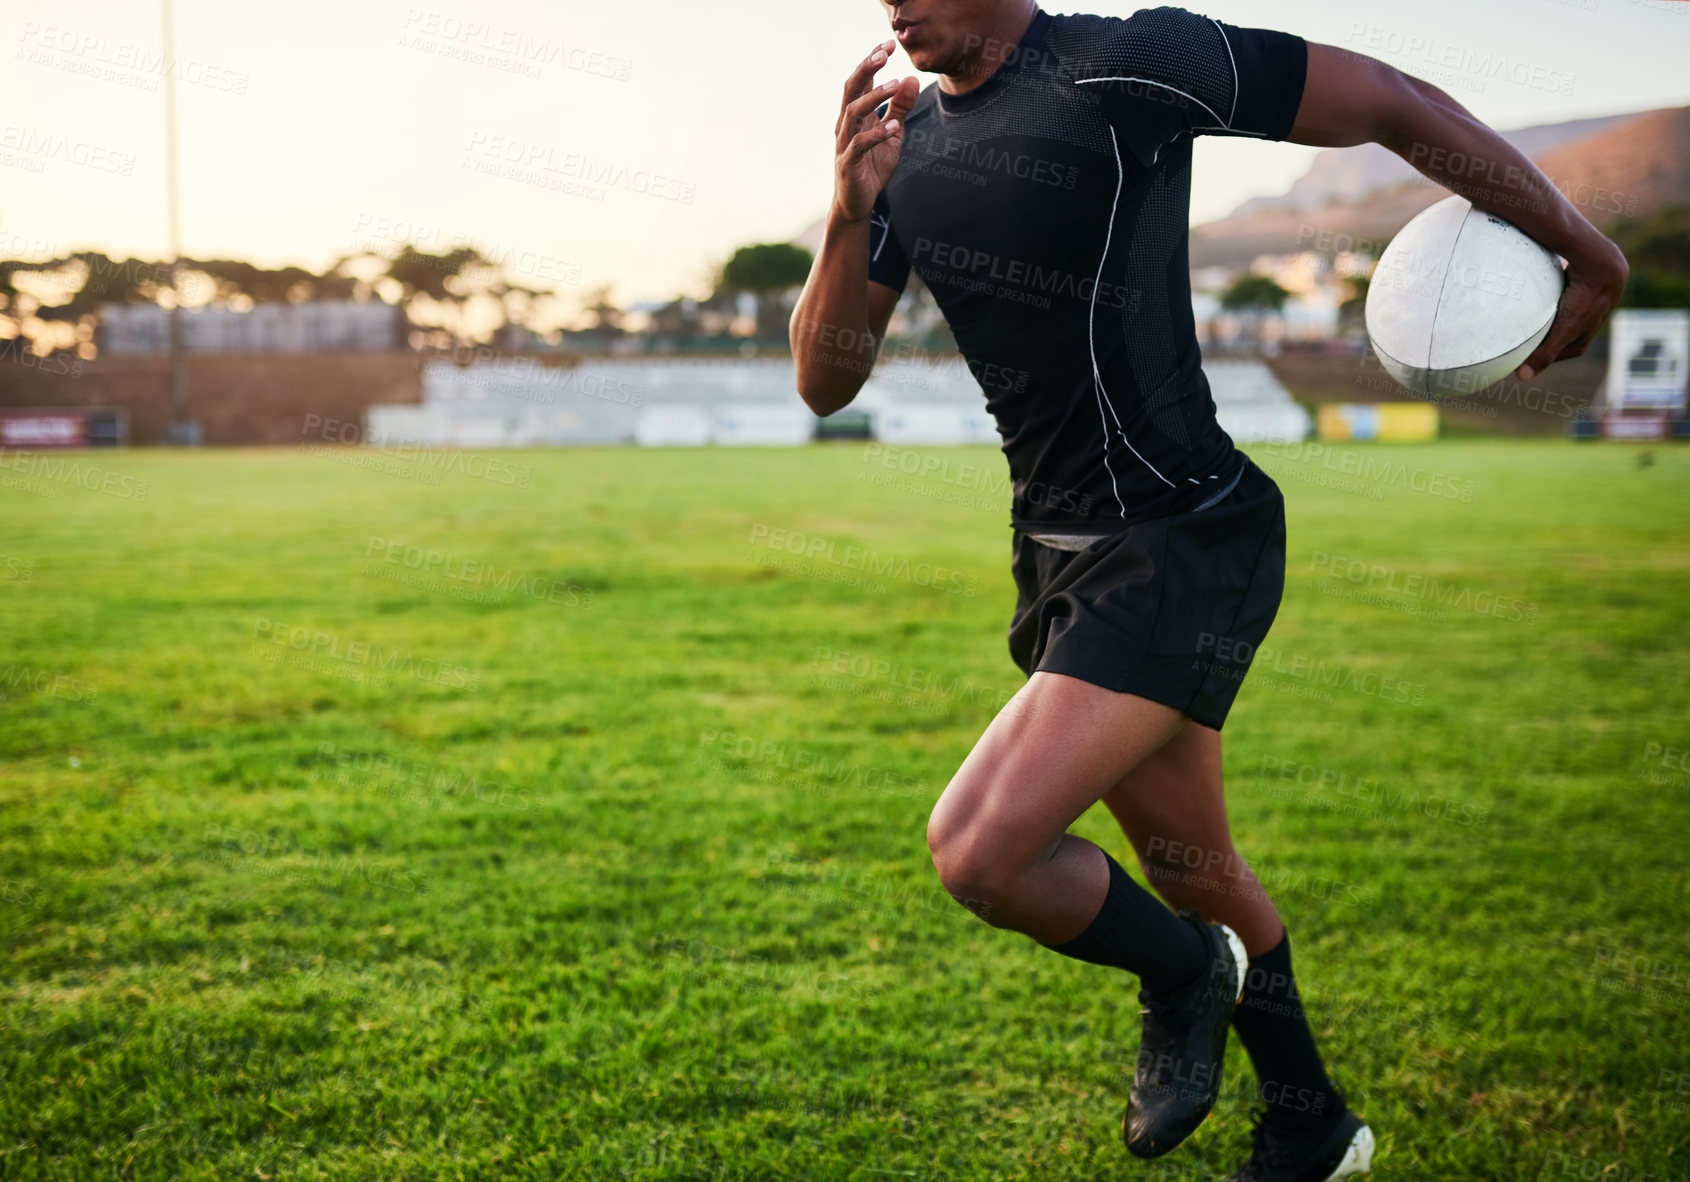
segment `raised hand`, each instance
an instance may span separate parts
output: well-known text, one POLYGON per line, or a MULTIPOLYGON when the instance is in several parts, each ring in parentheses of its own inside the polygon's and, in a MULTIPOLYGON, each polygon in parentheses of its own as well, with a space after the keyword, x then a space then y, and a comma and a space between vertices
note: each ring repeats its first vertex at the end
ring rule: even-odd
POLYGON ((919 79, 912 75, 871 87, 874 74, 885 64, 896 41, 889 40, 878 45, 853 71, 845 83, 840 114, 836 123, 836 212, 848 221, 866 220, 876 199, 898 164, 903 144, 904 119, 919 93, 919 79), (876 107, 890 99, 890 105, 884 118, 875 116, 876 107))

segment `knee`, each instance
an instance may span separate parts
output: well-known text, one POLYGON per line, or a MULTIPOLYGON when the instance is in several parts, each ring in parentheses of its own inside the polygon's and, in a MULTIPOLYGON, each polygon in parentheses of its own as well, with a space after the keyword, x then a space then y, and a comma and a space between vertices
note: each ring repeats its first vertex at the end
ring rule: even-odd
POLYGON ((1006 846, 987 825, 949 820, 937 808, 928 824, 927 838, 934 865, 944 889, 960 904, 988 923, 1003 927, 1013 907, 1020 870, 1006 846))

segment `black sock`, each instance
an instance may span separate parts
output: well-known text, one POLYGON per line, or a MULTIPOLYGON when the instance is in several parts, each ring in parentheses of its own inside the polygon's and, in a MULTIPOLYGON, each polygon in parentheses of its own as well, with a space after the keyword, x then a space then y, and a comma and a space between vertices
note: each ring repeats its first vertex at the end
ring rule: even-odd
POLYGON ((1101 909, 1088 927, 1077 938, 1060 945, 1045 945, 1063 955, 1087 962, 1120 968, 1137 975, 1144 986, 1157 993, 1181 987, 1205 975, 1209 968, 1207 944, 1193 926, 1173 913, 1146 889, 1138 885, 1107 851, 1102 851, 1110 872, 1110 885, 1101 909))
POLYGON ((1315 1043, 1293 975, 1288 933, 1275 948, 1251 959, 1245 988, 1232 1020, 1260 1081, 1259 1094, 1269 1118, 1280 1124, 1317 1125, 1329 1120, 1343 1104, 1329 1080, 1315 1043))

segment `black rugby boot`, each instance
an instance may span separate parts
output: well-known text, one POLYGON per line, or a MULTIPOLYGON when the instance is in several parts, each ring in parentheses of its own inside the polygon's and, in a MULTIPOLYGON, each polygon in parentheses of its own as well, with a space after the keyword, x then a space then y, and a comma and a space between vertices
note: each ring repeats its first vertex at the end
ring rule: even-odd
POLYGON ((1139 992, 1143 1018, 1141 1044, 1122 1130, 1127 1149, 1141 1158, 1155 1158, 1167 1153, 1186 1139, 1209 1114, 1218 1095, 1231 1016, 1243 990, 1248 961, 1241 939, 1225 924, 1205 924, 1194 911, 1180 911, 1180 917, 1197 928, 1210 951, 1208 969, 1192 984, 1168 993, 1139 992))

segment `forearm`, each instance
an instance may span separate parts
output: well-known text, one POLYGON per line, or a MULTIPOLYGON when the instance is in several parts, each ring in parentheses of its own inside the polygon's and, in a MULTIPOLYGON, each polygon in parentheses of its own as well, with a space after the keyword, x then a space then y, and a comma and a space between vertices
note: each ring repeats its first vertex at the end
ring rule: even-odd
POLYGON ((1395 152, 1424 175, 1470 200, 1474 207, 1499 216, 1567 260, 1566 285, 1550 332, 1516 373, 1525 381, 1556 360, 1582 355, 1621 296, 1630 271, 1621 250, 1590 223, 1525 156, 1437 87, 1410 77, 1377 60, 1328 45, 1308 42, 1308 67, 1303 95, 1289 140, 1328 148, 1377 142, 1395 152))
POLYGON ((1379 141, 1423 174, 1472 202, 1474 206, 1508 220, 1536 241, 1576 264, 1611 269, 1624 266, 1618 251, 1523 153, 1434 85, 1403 75, 1401 84, 1414 96, 1396 107, 1391 118, 1383 122, 1379 141))
POLYGON ((849 404, 872 372, 878 346, 869 326, 868 287, 869 219, 848 219, 834 206, 826 223, 822 244, 790 321, 790 337, 800 396, 817 415, 826 416, 849 404))

